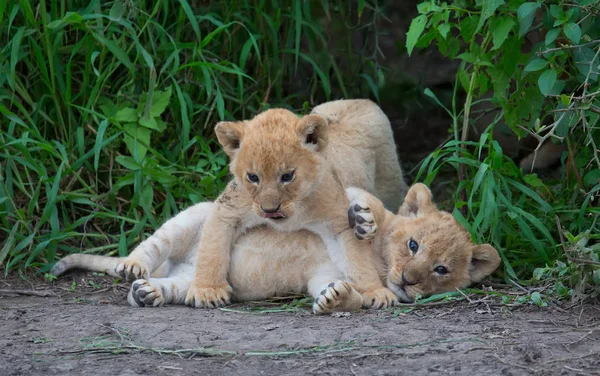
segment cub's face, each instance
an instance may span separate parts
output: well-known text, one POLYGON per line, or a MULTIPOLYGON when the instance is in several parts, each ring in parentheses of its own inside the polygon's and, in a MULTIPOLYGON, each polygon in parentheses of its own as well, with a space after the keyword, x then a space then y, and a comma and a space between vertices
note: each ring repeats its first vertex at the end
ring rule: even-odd
POLYGON ((326 159, 324 153, 328 141, 327 120, 318 115, 308 115, 300 118, 288 110, 280 109, 270 109, 248 121, 238 122, 221 122, 216 126, 215 131, 220 142, 231 159, 230 170, 234 175, 237 183, 242 185, 253 201, 253 211, 259 216, 278 222, 284 222, 302 209, 302 202, 319 184, 324 174, 326 159))
POLYGON ((478 245, 474 244, 465 228, 456 221, 450 213, 438 210, 431 200, 431 193, 425 185, 417 184, 410 189, 393 225, 394 230, 385 238, 385 247, 388 252, 388 287, 404 301, 409 302, 414 300, 417 295, 426 296, 451 291, 469 286, 473 282, 478 282, 493 272, 500 265, 500 259, 496 250, 490 244, 478 245))

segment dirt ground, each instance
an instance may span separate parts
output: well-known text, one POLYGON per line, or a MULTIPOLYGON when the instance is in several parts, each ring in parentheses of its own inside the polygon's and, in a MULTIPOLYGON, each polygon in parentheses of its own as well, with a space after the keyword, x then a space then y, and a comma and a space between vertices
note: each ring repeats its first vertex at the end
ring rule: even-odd
POLYGON ((568 306, 541 308, 531 306, 505 307, 489 299, 445 303, 411 310, 405 307, 379 311, 368 311, 330 316, 314 316, 305 308, 273 302, 268 309, 272 312, 256 311, 257 305, 234 305, 228 310, 198 310, 180 306, 157 308, 131 308, 125 302, 127 284, 113 284, 111 279, 86 273, 73 273, 50 285, 41 281, 25 282, 19 277, 0 280, 0 375, 64 375, 68 374, 121 375, 182 375, 194 372, 207 375, 264 374, 386 375, 407 374, 490 374, 513 375, 529 374, 600 375, 600 306, 598 302, 568 306), (15 295, 14 291, 37 294, 46 296, 15 295))

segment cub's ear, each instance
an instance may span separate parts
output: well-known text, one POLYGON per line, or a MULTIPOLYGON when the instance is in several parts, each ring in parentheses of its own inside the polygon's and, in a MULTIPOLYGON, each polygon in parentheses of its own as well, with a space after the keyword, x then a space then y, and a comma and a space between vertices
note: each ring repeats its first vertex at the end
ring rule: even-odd
POLYGON ((472 249, 472 255, 470 268, 469 270, 471 282, 478 282, 494 272, 500 264, 501 260, 496 249, 487 243, 482 245, 474 245, 472 249))
POLYGON ((312 114, 301 117, 297 125, 297 131, 301 139, 302 145, 318 152, 324 151, 328 143, 328 122, 326 118, 316 114, 312 114))
POLYGON ((410 187, 402 204, 398 211, 398 215, 407 216, 420 214, 424 214, 438 210, 432 199, 432 194, 429 188, 425 185, 421 183, 417 183, 410 187))
POLYGON ((232 159, 239 148, 242 139, 244 134, 244 122, 219 122, 214 128, 218 141, 222 146, 226 154, 232 159))

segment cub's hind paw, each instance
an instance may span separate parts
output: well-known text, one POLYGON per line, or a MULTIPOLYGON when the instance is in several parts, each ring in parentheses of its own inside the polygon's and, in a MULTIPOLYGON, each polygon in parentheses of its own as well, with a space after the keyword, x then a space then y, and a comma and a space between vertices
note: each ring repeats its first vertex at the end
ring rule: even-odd
POLYGON ((337 311, 352 311, 360 308, 361 300, 359 295, 349 282, 339 280, 329 284, 327 288, 322 291, 315 299, 313 305, 313 312, 316 314, 325 314, 337 311))
POLYGON ((364 200, 356 199, 351 202, 348 211, 348 218, 350 227, 354 229, 354 233, 357 239, 362 240, 368 240, 373 238, 377 231, 377 225, 374 219, 374 217, 367 203, 364 200))
POLYGON ((125 259, 122 263, 118 264, 115 269, 115 272, 127 281, 133 281, 139 279, 146 279, 150 277, 148 269, 140 262, 135 260, 131 260, 125 259))
POLYGON ((164 299, 162 293, 160 289, 152 285, 147 281, 143 279, 139 279, 133 282, 128 298, 129 303, 133 306, 144 307, 158 307, 164 305, 164 299))

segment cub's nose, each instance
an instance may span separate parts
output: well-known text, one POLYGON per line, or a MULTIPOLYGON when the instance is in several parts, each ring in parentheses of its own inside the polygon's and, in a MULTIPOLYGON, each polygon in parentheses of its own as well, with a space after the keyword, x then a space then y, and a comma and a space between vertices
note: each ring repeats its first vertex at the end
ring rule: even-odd
POLYGON ((407 280, 403 272, 402 275, 402 281, 403 285, 408 286, 409 286, 417 284, 417 282, 414 282, 407 280))
POLYGON ((266 208, 262 206, 260 207, 263 212, 266 213, 275 213, 279 211, 280 207, 280 205, 279 205, 276 207, 266 208))

